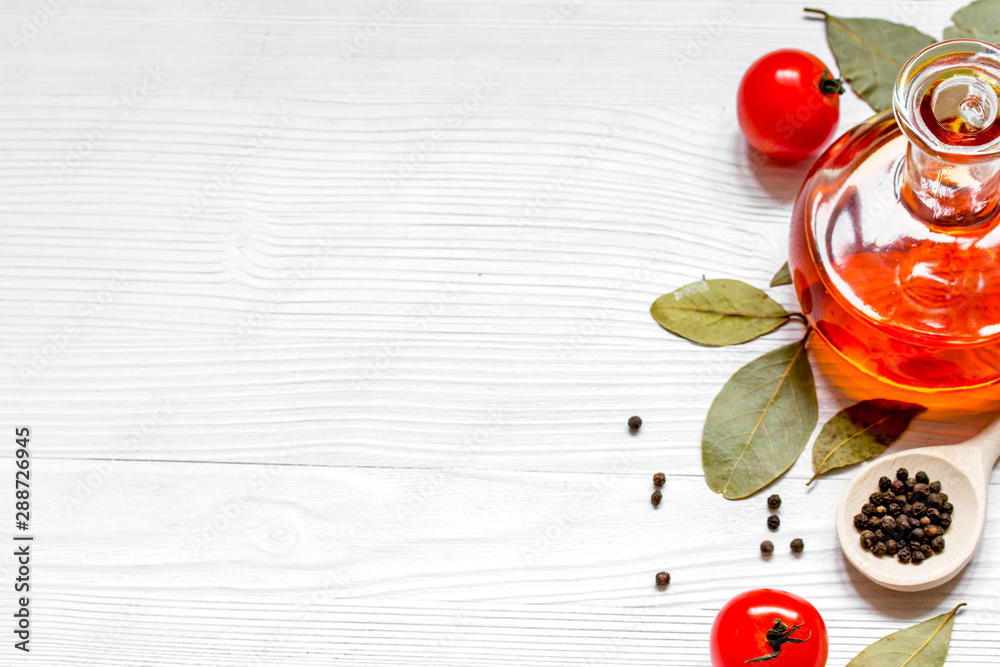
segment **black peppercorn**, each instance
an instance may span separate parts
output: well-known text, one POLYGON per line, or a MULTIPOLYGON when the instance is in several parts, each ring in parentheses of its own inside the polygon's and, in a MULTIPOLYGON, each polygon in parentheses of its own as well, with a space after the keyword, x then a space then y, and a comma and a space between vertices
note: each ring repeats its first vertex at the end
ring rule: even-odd
POLYGON ((875 536, 873 532, 869 530, 866 530, 861 533, 860 539, 861 545, 864 549, 869 550, 872 548, 875 543, 875 536))
POLYGON ((662 487, 665 483, 665 473, 659 472, 653 475, 653 481, 654 485, 658 487, 662 487))
POLYGON ((671 578, 669 573, 665 572, 660 572, 655 575, 656 586, 663 587, 667 586, 670 582, 671 578))
POLYGON ((637 430, 641 427, 642 423, 642 419, 638 416, 633 416, 628 419, 628 427, 633 431, 637 430))
POLYGON ((782 500, 778 494, 774 494, 768 497, 767 502, 768 508, 772 510, 776 510, 780 508, 782 500))
POLYGON ((931 482, 928 473, 920 471, 912 478, 906 469, 897 470, 895 481, 884 475, 878 482, 878 491, 871 494, 858 515, 854 517, 854 526, 861 534, 861 546, 879 556, 896 556, 901 563, 920 563, 944 548, 944 534, 951 523, 950 506, 947 495, 941 492, 940 481, 931 482))
POLYGON ((767 526, 771 531, 775 531, 779 528, 780 524, 780 518, 776 515, 770 515, 767 519, 767 526))
POLYGON ((766 540, 761 543, 760 548, 761 554, 764 556, 770 556, 774 550, 774 546, 772 542, 766 540))
POLYGON ((791 541, 790 546, 792 553, 801 553, 804 548, 804 543, 802 539, 796 538, 791 541))
POLYGON ((658 507, 662 499, 662 494, 658 489, 652 493, 651 498, 651 502, 654 507, 658 507))

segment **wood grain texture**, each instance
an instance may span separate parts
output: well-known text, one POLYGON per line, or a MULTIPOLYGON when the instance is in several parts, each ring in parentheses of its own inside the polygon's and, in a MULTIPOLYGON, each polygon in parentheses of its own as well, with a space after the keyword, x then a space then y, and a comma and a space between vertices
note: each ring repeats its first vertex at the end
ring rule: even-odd
MULTIPOLYGON (((811 472, 807 455, 773 488, 787 498, 777 538, 767 533, 762 498, 732 504, 711 493, 702 481, 699 446, 704 415, 723 382, 744 363, 801 335, 796 324, 743 346, 708 350, 667 334, 647 314, 653 299, 699 277, 735 278, 763 287, 786 258, 789 208, 806 168, 757 161, 739 136, 732 99, 745 65, 775 47, 801 47, 832 63, 821 29, 792 2, 515 1, 402 0, 386 25, 348 57, 356 32, 389 11, 389 2, 190 0, 166 3, 65 1, 35 34, 14 45, 40 5, 20 0, 0 5, 0 181, 3 194, 0 222, 0 424, 32 426, 36 476, 33 497, 38 554, 33 604, 37 648, 17 665, 453 664, 458 665, 661 664, 702 666, 714 611, 735 592, 758 585, 788 588, 816 602, 832 629, 831 667, 841 666, 871 640, 965 601, 948 664, 987 665, 1000 661, 1000 541, 988 524, 982 552, 957 580, 918 599, 877 588, 851 569, 838 549, 832 516, 851 469, 804 487, 811 472), (660 469, 669 474, 664 504, 652 511, 650 476, 660 469), (779 546, 771 562, 760 561, 756 545, 770 536, 779 546), (650 585, 660 568, 675 577, 666 593, 650 585), (808 546, 798 560, 784 546, 798 535, 808 546), (635 437, 624 426, 632 413, 645 420, 635 437)), ((969 411, 931 410, 895 447, 956 442, 971 436, 997 402, 987 395, 969 411)), ((961 2, 873 3, 847 0, 837 13, 903 20, 937 36, 961 2)), ((821 423, 852 401, 858 380, 816 348, 821 423)), ((844 130, 869 115, 863 103, 848 94, 841 105, 844 130)), ((784 307, 796 309, 788 287, 768 290, 784 307)), ((0 507, 11 507, 11 484, 0 482, 0 507)), ((10 581, 12 561, 0 555, 0 581, 10 581)), ((1 596, 0 618, 10 618, 11 596, 1 596)), ((1000 512, 995 480, 990 510, 1000 512)))

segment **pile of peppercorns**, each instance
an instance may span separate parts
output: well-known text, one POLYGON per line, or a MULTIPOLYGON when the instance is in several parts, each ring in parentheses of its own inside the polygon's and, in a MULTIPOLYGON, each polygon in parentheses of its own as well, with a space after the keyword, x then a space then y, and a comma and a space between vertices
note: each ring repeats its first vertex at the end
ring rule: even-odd
POLYGON ((946 494, 941 492, 941 482, 931 482, 926 472, 921 471, 911 478, 905 468, 897 470, 895 481, 884 475, 879 481, 879 492, 873 493, 858 515, 854 516, 854 525, 861 533, 861 546, 878 557, 895 556, 900 563, 918 564, 945 549, 944 534, 951 525, 953 508, 946 494))

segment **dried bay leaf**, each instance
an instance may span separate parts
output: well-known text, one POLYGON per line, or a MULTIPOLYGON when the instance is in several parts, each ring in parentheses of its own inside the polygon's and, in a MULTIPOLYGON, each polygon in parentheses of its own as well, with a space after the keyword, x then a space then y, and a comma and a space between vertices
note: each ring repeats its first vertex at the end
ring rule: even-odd
POLYGON ((900 71, 905 63, 916 53, 937 41, 932 37, 923 33, 912 27, 880 19, 836 17, 818 9, 805 9, 822 15, 825 20, 828 44, 836 59, 841 76, 848 82, 856 93, 877 111, 891 110, 893 90, 900 71))
POLYGON ((720 346, 737 344, 749 341, 772 331, 788 321, 789 315, 784 308, 760 290, 740 281, 724 279, 696 281, 658 298, 652 305, 650 311, 653 318, 666 329, 691 341, 707 345, 720 346))
POLYGON ((993 43, 1000 43, 1000 0, 978 0, 952 14, 952 20, 955 25, 946 28, 944 32, 944 39, 976 39, 993 43))
POLYGON ((879 454, 900 437, 914 418, 926 410, 924 406, 882 399, 874 399, 860 402, 837 413, 823 426, 813 446, 812 457, 815 474, 809 484, 822 474, 834 469, 862 462, 879 454))
POLYGON ((789 263, 786 261, 780 269, 775 273, 770 282, 770 287, 773 287, 792 284, 793 280, 790 272, 789 263))
POLYGON ((965 603, 961 603, 950 612, 886 636, 865 649, 848 663, 847 667, 943 667, 947 658, 955 615, 965 603))
POLYGON ((702 459, 706 481, 711 489, 729 499, 744 498, 762 489, 787 471, 802 453, 817 422, 818 410, 816 391, 812 370, 806 352, 804 340, 774 350, 745 365, 732 376, 714 400, 707 417, 703 432, 702 459))

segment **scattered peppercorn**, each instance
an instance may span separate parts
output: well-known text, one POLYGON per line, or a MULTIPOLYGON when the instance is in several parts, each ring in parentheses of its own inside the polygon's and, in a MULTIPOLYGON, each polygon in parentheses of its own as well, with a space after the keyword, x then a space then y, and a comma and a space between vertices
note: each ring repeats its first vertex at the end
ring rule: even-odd
POLYGON ((628 425, 630 429, 634 431, 639 429, 642 424, 642 419, 638 416, 633 416, 628 419, 628 425))
POLYGON ((944 534, 952 523, 951 512, 954 508, 948 501, 948 495, 941 492, 941 481, 931 482, 926 471, 918 471, 912 478, 905 468, 897 470, 895 481, 884 475, 878 481, 879 490, 870 495, 853 522, 860 535, 861 546, 878 557, 895 556, 899 562, 918 564, 945 549, 944 534))
POLYGON ((767 520, 767 524, 768 528, 772 531, 778 530, 780 523, 780 518, 776 515, 770 515, 767 520))
POLYGON ((658 487, 662 487, 665 483, 665 473, 659 472, 653 475, 653 481, 654 485, 658 487))
POLYGON ((782 500, 778 494, 774 494, 769 496, 767 500, 767 505, 770 510, 776 510, 780 508, 782 500))
POLYGON ((655 490, 651 496, 651 501, 654 508, 658 507, 662 499, 662 494, 660 490, 655 490))
POLYGON ((774 544, 770 541, 766 540, 761 543, 760 548, 761 554, 765 556, 769 556, 773 553, 774 549, 774 544))
POLYGON ((804 544, 803 540, 799 538, 796 538, 791 541, 790 546, 792 553, 801 553, 804 548, 804 544))
POLYGON ((668 572, 658 572, 655 576, 656 585, 660 587, 666 587, 670 582, 671 578, 668 572))

